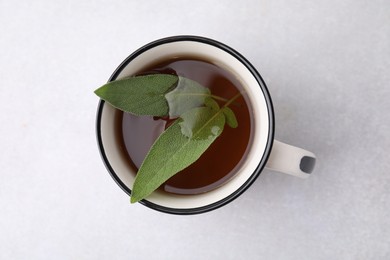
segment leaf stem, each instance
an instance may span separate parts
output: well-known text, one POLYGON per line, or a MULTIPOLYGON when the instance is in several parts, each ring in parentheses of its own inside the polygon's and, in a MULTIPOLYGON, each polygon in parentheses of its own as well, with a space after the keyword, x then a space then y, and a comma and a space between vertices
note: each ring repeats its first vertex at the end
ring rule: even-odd
POLYGON ((224 106, 225 107, 227 107, 231 104, 238 98, 243 94, 240 92, 237 94, 229 100, 228 99, 224 106))
POLYGON ((228 102, 229 100, 225 98, 219 96, 213 95, 211 95, 209 96, 217 100, 225 102, 228 102))

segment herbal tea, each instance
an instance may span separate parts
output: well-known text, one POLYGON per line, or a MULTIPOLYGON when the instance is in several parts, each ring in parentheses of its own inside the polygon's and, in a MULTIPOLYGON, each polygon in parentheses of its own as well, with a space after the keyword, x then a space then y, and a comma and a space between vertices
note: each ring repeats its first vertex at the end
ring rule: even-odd
MULTIPOLYGON (((219 186, 233 177, 236 171, 241 165, 251 140, 251 114, 243 96, 239 96, 230 106, 236 116, 238 123, 238 127, 233 129, 226 125, 222 133, 201 156, 197 161, 165 182, 160 188, 166 192, 177 194, 197 194, 209 191, 219 186)), ((242 87, 235 77, 212 63, 190 57, 182 57, 157 63, 141 71, 138 75, 157 74, 169 74, 181 76, 191 79, 210 89, 213 96, 221 97, 217 101, 221 107, 230 99, 242 91, 242 87)), ((174 120, 166 117, 137 116, 122 112, 118 110, 116 118, 116 131, 118 138, 118 144, 136 173, 154 142, 159 136, 174 120)))

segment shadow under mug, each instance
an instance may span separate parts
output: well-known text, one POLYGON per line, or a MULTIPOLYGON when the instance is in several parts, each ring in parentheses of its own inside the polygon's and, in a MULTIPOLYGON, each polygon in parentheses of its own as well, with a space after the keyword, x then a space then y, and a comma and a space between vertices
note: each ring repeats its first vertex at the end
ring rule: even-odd
MULTIPOLYGON (((253 114, 254 133, 251 142, 250 149, 247 153, 245 161, 235 174, 233 178, 219 187, 206 193, 195 195, 175 195, 157 190, 148 197, 139 202, 148 207, 166 213, 187 215, 207 212, 227 204, 242 194, 256 179, 265 167, 281 172, 304 178, 309 176, 315 166, 315 156, 311 152, 274 140, 274 130, 275 126, 274 113, 271 98, 264 82, 257 70, 239 53, 226 45, 211 39, 197 36, 173 36, 152 42, 140 48, 124 60, 109 79, 111 81, 133 75, 157 60, 169 59, 173 57, 188 56, 193 56, 212 61, 220 67, 228 71, 238 79, 244 88, 253 114)), ((96 127, 98 144, 102 158, 110 174, 116 182, 126 193, 130 195, 135 176, 134 170, 126 162, 116 144, 115 119, 115 108, 101 100, 98 106, 96 127)))

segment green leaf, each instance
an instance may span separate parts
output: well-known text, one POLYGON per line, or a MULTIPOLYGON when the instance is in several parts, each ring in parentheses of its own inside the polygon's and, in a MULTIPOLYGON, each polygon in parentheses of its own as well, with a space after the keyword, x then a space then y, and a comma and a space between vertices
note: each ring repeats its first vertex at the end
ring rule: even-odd
POLYGON ((238 127, 238 123, 236 117, 234 113, 229 107, 225 106, 222 110, 226 118, 226 122, 231 128, 235 128, 238 127))
POLYGON ((148 196, 157 188, 171 177, 193 163, 201 156, 223 131, 225 123, 234 128, 238 125, 234 113, 228 106, 233 103, 241 94, 241 92, 229 100, 211 94, 209 89, 192 80, 178 76, 163 74, 154 74, 143 76, 137 76, 111 82, 94 91, 98 96, 120 110, 137 115, 166 116, 168 115, 172 118, 180 116, 172 125, 161 134, 150 149, 137 174, 132 191, 131 202, 133 203, 143 199, 148 196), (226 102, 221 109, 216 100, 226 102))
POLYGON ((131 198, 131 203, 134 203, 145 198, 149 195, 168 179, 193 163, 200 157, 222 132, 225 124, 225 117, 221 110, 214 110, 209 107, 197 107, 185 113, 160 135, 153 145, 143 162, 137 174, 133 187, 131 198))
POLYGON ((169 117, 173 118, 177 117, 193 108, 201 106, 204 104, 206 98, 210 97, 210 90, 204 87, 195 81, 183 77, 179 77, 179 79, 176 88, 166 94, 165 97, 168 103, 169 111, 169 117))
POLYGON ((214 110, 219 110, 220 108, 218 104, 212 97, 208 97, 207 99, 206 97, 204 104, 205 102, 205 106, 209 107, 214 110))
POLYGON ((178 82, 178 77, 174 75, 162 74, 151 74, 153 75, 137 76, 110 82, 101 87, 95 91, 95 94, 113 106, 123 111, 136 115, 167 116, 169 110, 168 103, 165 97, 165 94, 175 87, 178 82))
POLYGON ((212 138, 219 135, 222 131, 225 121, 223 121, 222 130, 220 124, 222 121, 220 121, 221 115, 221 111, 213 109, 209 107, 199 107, 184 113, 181 117, 179 124, 181 128, 181 133, 191 139, 196 140, 200 140, 212 138))

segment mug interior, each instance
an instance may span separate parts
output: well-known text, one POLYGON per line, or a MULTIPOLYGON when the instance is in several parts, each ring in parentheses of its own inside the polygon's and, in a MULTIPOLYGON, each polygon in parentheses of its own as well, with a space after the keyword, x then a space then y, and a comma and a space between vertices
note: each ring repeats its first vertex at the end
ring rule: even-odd
MULTIPOLYGON (((252 114, 252 135, 245 161, 232 178, 221 186, 206 193, 195 195, 177 195, 155 190, 147 199, 140 202, 147 206, 164 212, 182 214, 190 214, 204 212, 221 206, 232 200, 243 192, 256 178, 266 163, 273 142, 273 113, 272 104, 266 87, 260 76, 250 63, 239 54, 227 46, 209 39, 199 37, 183 36, 163 39, 145 46, 128 57, 118 68, 111 78, 110 81, 133 75, 157 61, 185 56, 194 56, 211 62, 223 69, 228 71, 237 78, 245 89, 247 102, 252 114)), ((125 192, 129 193, 133 184, 135 176, 134 170, 130 166, 117 146, 114 124, 116 109, 101 100, 98 111, 97 128, 99 145, 103 159, 110 173, 125 192)))

